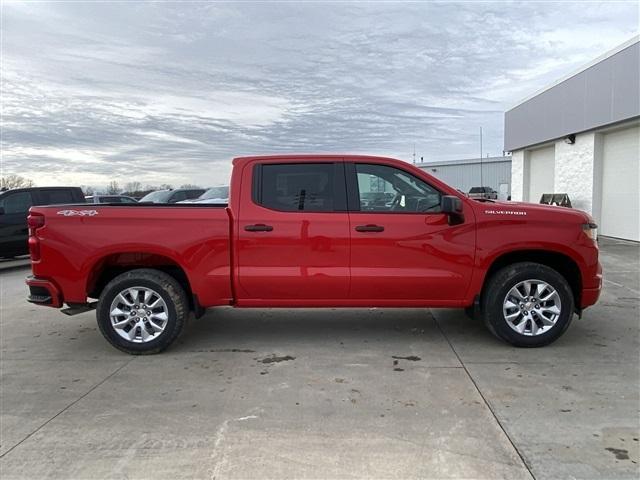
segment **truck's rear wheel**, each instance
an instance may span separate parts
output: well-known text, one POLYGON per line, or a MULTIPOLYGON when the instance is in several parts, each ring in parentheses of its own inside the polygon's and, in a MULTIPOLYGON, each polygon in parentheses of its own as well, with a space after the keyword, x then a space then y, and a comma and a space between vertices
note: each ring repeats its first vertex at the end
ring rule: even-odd
POLYGON ((496 272, 489 280, 483 295, 482 308, 485 324, 494 335, 517 347, 539 347, 552 343, 564 333, 572 320, 574 309, 574 300, 572 291, 565 278, 555 270, 544 265, 528 262, 523 262, 510 265, 496 272))
POLYGON ((184 290, 174 278, 163 272, 151 269, 136 269, 124 273, 111 280, 102 291, 97 308, 97 321, 102 334, 115 347, 129 354, 150 354, 157 353, 167 348, 181 333, 188 315, 188 302, 184 290))

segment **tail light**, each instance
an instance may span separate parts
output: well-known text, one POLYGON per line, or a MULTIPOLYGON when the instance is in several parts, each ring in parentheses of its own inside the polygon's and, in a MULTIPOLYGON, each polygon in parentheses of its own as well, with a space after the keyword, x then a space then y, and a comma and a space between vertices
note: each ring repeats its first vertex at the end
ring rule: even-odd
POLYGON ((29 235, 35 235, 35 229, 39 228, 44 226, 45 222, 45 218, 42 214, 34 213, 30 213, 27 219, 27 223, 29 228, 29 235))
POLYGON ((29 236, 28 243, 30 255, 32 261, 36 261, 40 260, 40 242, 36 234, 37 230, 45 225, 45 218, 42 214, 34 213, 30 213, 27 219, 27 223, 29 231, 29 236))

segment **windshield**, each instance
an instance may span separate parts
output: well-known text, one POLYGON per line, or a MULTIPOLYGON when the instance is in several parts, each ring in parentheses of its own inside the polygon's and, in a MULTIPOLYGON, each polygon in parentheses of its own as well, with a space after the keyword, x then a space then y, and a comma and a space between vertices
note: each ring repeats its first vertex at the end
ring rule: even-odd
POLYGON ((152 192, 143 197, 139 202, 146 202, 163 203, 167 202, 172 192, 171 190, 160 190, 158 191, 152 192))
POLYGON ((485 188, 483 187, 472 187, 469 192, 470 193, 483 193, 485 192, 485 188))
POLYGON ((228 198, 229 192, 229 186, 219 186, 217 187, 213 187, 209 189, 198 198, 199 200, 210 199, 220 198, 221 199, 228 198))

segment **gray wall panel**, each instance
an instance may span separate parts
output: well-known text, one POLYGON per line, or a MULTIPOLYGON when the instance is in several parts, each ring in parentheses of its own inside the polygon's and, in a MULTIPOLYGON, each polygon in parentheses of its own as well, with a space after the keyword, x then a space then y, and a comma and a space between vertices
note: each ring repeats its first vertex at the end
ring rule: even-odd
POLYGON ((613 96, 613 109, 622 115, 630 118, 638 115, 640 100, 640 44, 636 44, 635 49, 621 52, 626 58, 624 62, 620 62, 615 65, 613 78, 614 86, 612 94, 613 96), (629 75, 624 73, 626 65, 630 65, 632 70, 629 75), (627 92, 631 92, 630 96, 627 92))
POLYGON ((569 134, 582 132, 640 116, 640 41, 629 46, 581 72, 542 92, 505 113, 505 150, 512 151, 564 137, 569 134))

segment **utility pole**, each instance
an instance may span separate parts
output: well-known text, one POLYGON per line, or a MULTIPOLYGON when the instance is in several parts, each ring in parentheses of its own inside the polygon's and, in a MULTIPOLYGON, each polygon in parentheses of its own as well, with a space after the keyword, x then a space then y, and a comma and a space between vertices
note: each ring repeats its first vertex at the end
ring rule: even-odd
POLYGON ((413 163, 415 166, 416 162, 416 146, 414 141, 413 156, 413 163))
POLYGON ((482 134, 482 127, 480 127, 480 175, 481 179, 480 186, 482 187, 484 186, 483 179, 483 155, 482 134))

